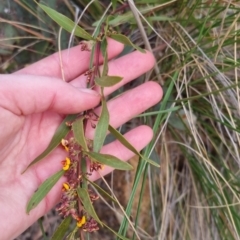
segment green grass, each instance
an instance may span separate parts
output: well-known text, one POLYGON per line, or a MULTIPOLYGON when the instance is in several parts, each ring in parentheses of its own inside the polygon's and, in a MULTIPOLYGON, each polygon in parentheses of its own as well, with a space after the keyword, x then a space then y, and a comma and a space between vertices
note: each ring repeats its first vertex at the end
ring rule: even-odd
MULTIPOLYGON (((161 103, 149 112, 155 113, 142 116, 142 121, 153 126, 155 136, 153 140, 144 151, 144 155, 160 162, 161 166, 160 170, 151 167, 144 161, 139 162, 132 190, 126 209, 126 213, 129 217, 134 207, 138 213, 133 220, 133 224, 141 239, 240 239, 239 175, 240 155, 239 147, 240 143, 240 109, 239 68, 240 6, 238 2, 208 1, 178 1, 138 0, 129 8, 125 8, 123 15, 128 17, 126 22, 120 15, 115 14, 114 28, 132 38, 135 44, 152 50, 156 57, 156 66, 147 78, 157 81, 164 86, 164 97, 161 103), (140 212, 142 199, 146 196, 144 185, 148 185, 151 196, 149 207, 149 216, 142 216, 140 212), (148 238, 141 236, 142 232, 138 225, 139 219, 145 217, 150 218, 149 229, 142 229, 148 232, 148 238), (139 185, 143 187, 140 196, 136 195, 136 189, 139 185), (139 206, 133 206, 134 198, 139 199, 139 206)), ((29 58, 25 57, 30 53, 30 61, 35 61, 58 50, 58 26, 44 23, 47 17, 37 8, 35 3, 26 1, 0 3, 1 11, 10 4, 18 9, 16 18, 4 13, 5 25, 5 31, 1 40, 1 55, 0 71, 5 73, 11 72, 29 63, 29 58), (25 25, 30 18, 31 24, 25 25), (24 13, 24 18, 19 17, 24 13), (21 30, 20 26, 26 27, 21 30)), ((87 8, 80 25, 89 32, 94 31, 94 23, 100 19, 107 7, 106 1, 97 1, 87 8)), ((56 9, 55 0, 47 1, 48 6, 52 7, 73 19, 77 9, 82 10, 89 1, 75 0, 76 7, 64 0, 56 9)), ((123 217, 119 231, 123 235, 127 235, 129 224, 127 218, 123 217)), ((69 33, 63 32, 61 40, 62 49, 69 45, 69 33)), ((137 239, 135 234, 129 234, 130 239, 137 239)), ((125 3, 118 1, 118 7, 125 3)), ((104 14, 109 15, 113 8, 104 14)))

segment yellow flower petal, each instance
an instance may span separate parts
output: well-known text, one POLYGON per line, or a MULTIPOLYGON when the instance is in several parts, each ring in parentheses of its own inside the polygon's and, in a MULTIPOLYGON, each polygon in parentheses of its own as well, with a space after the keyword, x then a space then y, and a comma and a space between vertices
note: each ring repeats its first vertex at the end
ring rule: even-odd
POLYGON ((69 152, 69 148, 66 146, 64 146, 65 150, 68 152, 69 152))
POLYGON ((65 190, 69 190, 70 188, 69 184, 67 183, 63 183, 63 187, 65 190))
POLYGON ((71 161, 70 162, 70 158, 66 157, 65 161, 66 159, 66 164, 69 165, 70 165, 71 161))
POLYGON ((84 216, 77 221, 77 225, 78 227, 82 227, 86 222, 86 217, 84 216))
POLYGON ((65 164, 62 169, 65 171, 69 169, 70 165, 65 164))
POLYGON ((61 141, 61 145, 64 147, 67 152, 69 152, 69 146, 68 148, 69 143, 68 140, 62 139, 61 141))
POLYGON ((66 157, 66 158, 63 162, 62 160, 63 166, 63 168, 62 169, 66 171, 67 170, 69 169, 71 162, 70 158, 66 157))

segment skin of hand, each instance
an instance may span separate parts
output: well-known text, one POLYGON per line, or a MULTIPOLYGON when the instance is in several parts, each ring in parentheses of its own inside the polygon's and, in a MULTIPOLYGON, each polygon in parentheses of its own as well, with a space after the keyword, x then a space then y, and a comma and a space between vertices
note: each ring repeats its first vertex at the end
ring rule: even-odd
MULTIPOLYGON (((67 114, 78 113, 98 106, 100 99, 98 89, 92 90, 86 88, 86 77, 83 73, 89 69, 90 52, 82 51, 80 45, 61 52, 61 57, 56 53, 15 73, 0 76, 0 130, 1 134, 0 143, 0 215, 1 219, 0 223, 1 235, 1 240, 9 240, 16 237, 57 204, 60 198, 62 185, 64 177, 59 181, 39 205, 27 215, 26 210, 27 203, 34 192, 42 182, 62 168, 61 161, 65 159, 67 153, 60 147, 56 148, 51 154, 22 174, 27 165, 47 147, 56 129, 67 114), (61 79, 64 72, 65 82, 61 79)), ((149 81, 107 102, 110 115, 110 124, 117 127, 159 102, 162 96, 162 89, 157 83, 149 81)), ((123 50, 123 45, 109 39, 108 46, 109 65, 109 75, 123 76, 123 80, 115 86, 106 88, 104 93, 107 95, 151 69, 154 64, 154 58, 150 52, 142 53, 136 51, 119 58, 113 59, 123 50)), ((151 128, 147 126, 139 126, 125 134, 125 138, 139 150, 143 149, 150 141, 153 135, 151 128)), ((101 153, 111 154, 123 160, 131 158, 134 154, 116 141, 102 147, 101 153)), ((93 139, 95 130, 88 125, 86 132, 86 137, 93 139)), ((105 175, 114 169, 105 166, 100 175, 105 175)), ((91 181, 99 178, 98 173, 94 173, 91 177, 91 181)), ((95 111, 100 111, 99 106, 95 111)))

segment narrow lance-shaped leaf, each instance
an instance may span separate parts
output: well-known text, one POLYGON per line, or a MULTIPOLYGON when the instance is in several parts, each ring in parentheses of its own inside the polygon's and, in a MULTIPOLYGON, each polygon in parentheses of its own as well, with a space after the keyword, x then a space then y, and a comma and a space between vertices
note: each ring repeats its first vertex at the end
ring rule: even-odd
MULTIPOLYGON (((136 21, 132 12, 130 11, 126 11, 126 13, 115 15, 117 16, 113 16, 109 17, 108 25, 116 27, 121 25, 127 22, 136 22, 136 21)), ((139 12, 143 14, 150 13, 154 12, 160 6, 155 5, 155 6, 146 7, 142 8, 138 8, 139 12)), ((96 27, 97 26, 100 24, 100 20, 93 23, 92 26, 96 27)), ((146 0, 142 0, 145 2, 146 4, 146 0)), ((156 3, 156 0, 152 0, 155 1, 156 3)))
POLYGON ((113 8, 113 10, 115 10, 117 5, 117 0, 111 0, 113 8))
MULTIPOLYGON (((87 171, 87 161, 86 156, 82 156, 80 163, 81 165, 81 172, 86 173, 87 171)), ((87 182, 86 178, 83 178, 82 181, 82 188, 87 189, 87 182)))
POLYGON ((116 203, 118 202, 109 194, 97 184, 91 181, 87 178, 84 177, 85 180, 87 181, 97 189, 99 193, 101 193, 105 197, 116 203))
POLYGON ((55 240, 64 239, 64 237, 67 232, 72 219, 71 216, 69 216, 65 218, 58 227, 51 238, 51 240, 55 240))
POLYGON ((96 78, 95 80, 96 84, 102 87, 109 87, 114 85, 120 82, 123 78, 119 76, 102 76, 104 77, 96 78))
POLYGON ((102 223, 98 217, 95 211, 91 202, 91 199, 90 198, 87 190, 80 187, 77 188, 77 193, 80 199, 81 200, 85 210, 89 215, 93 218, 102 226, 102 223))
POLYGON ((84 39, 89 40, 94 40, 94 38, 92 36, 79 26, 75 24, 72 20, 60 13, 42 4, 38 4, 40 8, 44 10, 49 17, 51 18, 64 29, 69 32, 71 33, 74 29, 74 35, 75 35, 84 39))
POLYGON ((101 46, 101 50, 103 57, 104 55, 104 60, 103 67, 102 76, 101 74, 102 77, 107 75, 108 73, 108 60, 107 45, 107 41, 105 36, 103 40, 102 41, 101 46))
POLYGON ((106 36, 109 34, 109 22, 114 19, 115 19, 115 16, 111 15, 109 15, 106 19, 104 28, 104 32, 106 36))
POLYGON ((52 188, 63 175, 64 174, 64 170, 61 170, 49 178, 47 179, 43 182, 32 196, 27 205, 26 212, 28 213, 38 205, 44 198, 49 192, 52 188))
POLYGON ((70 127, 66 125, 66 122, 73 121, 76 117, 77 115, 75 114, 73 115, 69 115, 65 118, 57 129, 48 146, 42 153, 31 162, 23 172, 23 173, 30 167, 44 158, 49 154, 58 146, 61 141, 68 133, 70 131, 70 127))
POLYGON ((74 136, 75 139, 80 146, 86 151, 88 151, 88 149, 84 133, 84 128, 83 124, 84 118, 80 118, 73 122, 72 127, 73 132, 74 136))
POLYGON ((76 240, 76 236, 79 229, 77 226, 72 230, 73 231, 69 233, 69 234, 66 238, 66 240, 76 240))
POLYGON ((132 170, 133 168, 130 164, 121 160, 114 156, 108 154, 104 154, 93 152, 86 152, 84 153, 90 157, 92 161, 101 163, 102 164, 112 167, 116 169, 123 170, 132 170))
POLYGON ((139 51, 143 53, 145 53, 145 50, 144 50, 131 42, 129 38, 128 39, 125 35, 119 34, 111 34, 109 37, 113 39, 126 45, 132 46, 134 48, 139 51))
POLYGON ((98 121, 97 125, 93 142, 93 151, 98 152, 99 152, 103 145, 105 140, 108 129, 109 119, 109 113, 108 111, 106 102, 104 96, 102 96, 102 107, 101 114, 98 121))
POLYGON ((160 167, 160 165, 150 159, 149 159, 145 157, 136 150, 133 145, 126 140, 122 134, 110 125, 109 125, 108 129, 111 134, 120 142, 127 148, 134 153, 149 163, 157 167, 160 167))

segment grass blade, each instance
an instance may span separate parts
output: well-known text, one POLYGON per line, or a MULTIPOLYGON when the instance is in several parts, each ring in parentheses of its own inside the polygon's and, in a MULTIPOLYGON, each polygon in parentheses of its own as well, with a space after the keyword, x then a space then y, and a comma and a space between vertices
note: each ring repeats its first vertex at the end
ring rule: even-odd
POLYGON ((130 239, 123 236, 119 234, 112 229, 110 227, 103 223, 103 225, 116 235, 119 239, 126 240, 130 240, 130 239))

